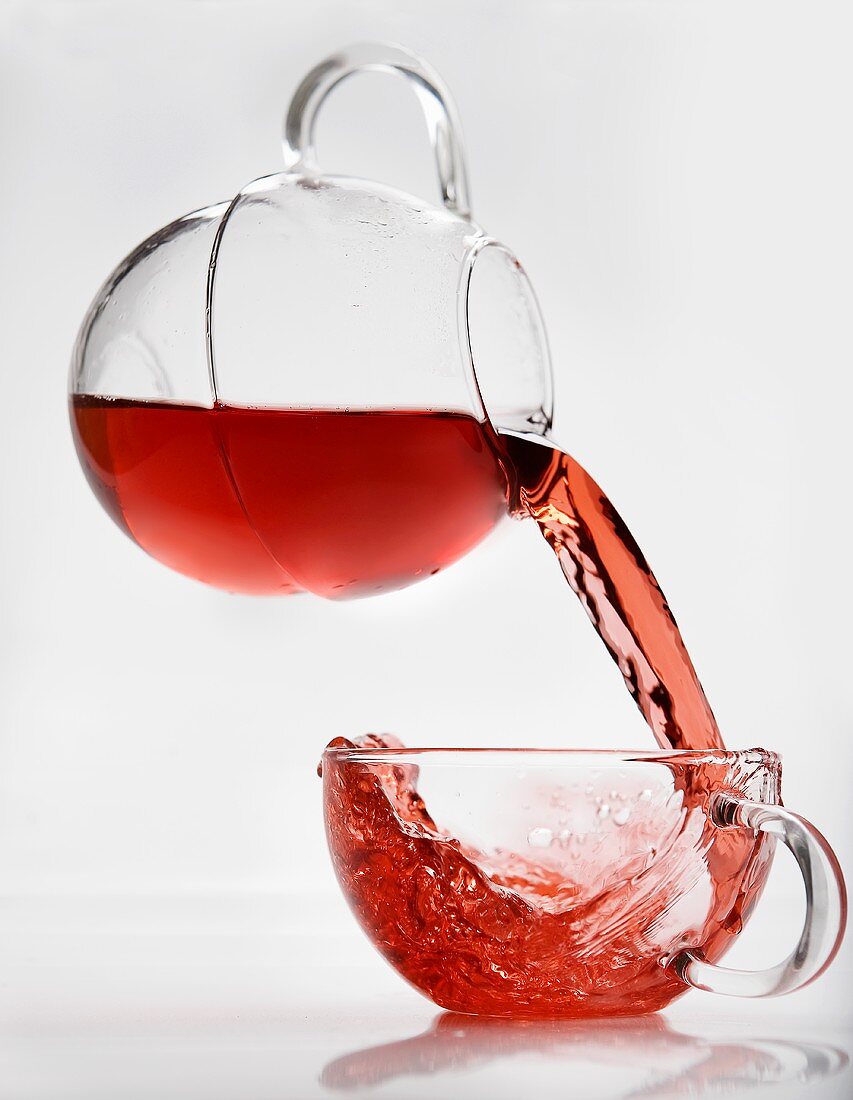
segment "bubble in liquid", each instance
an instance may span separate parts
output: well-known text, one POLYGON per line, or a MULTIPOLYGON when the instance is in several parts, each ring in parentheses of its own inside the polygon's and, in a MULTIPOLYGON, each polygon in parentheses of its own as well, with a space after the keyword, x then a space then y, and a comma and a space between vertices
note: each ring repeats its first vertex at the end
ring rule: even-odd
POLYGON ((545 848, 550 846, 553 840, 553 833, 551 829, 546 827, 534 827, 528 833, 527 839, 529 846, 539 848, 545 848))
POLYGON ((616 812, 613 816, 614 823, 618 826, 622 826, 626 824, 630 817, 630 809, 627 807, 623 807, 616 812))
POLYGON ((602 803, 596 812, 598 818, 602 819, 606 819, 610 813, 610 806, 606 803, 602 803))

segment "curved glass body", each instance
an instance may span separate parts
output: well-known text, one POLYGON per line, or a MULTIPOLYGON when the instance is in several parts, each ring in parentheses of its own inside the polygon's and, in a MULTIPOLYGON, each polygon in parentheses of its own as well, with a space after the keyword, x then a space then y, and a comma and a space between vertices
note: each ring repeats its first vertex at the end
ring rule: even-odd
POLYGON ((461 141, 452 104, 436 75, 410 54, 390 47, 361 47, 317 66, 298 89, 287 118, 286 172, 256 180, 229 202, 188 215, 155 234, 123 262, 97 295, 80 331, 71 370, 72 423, 78 452, 92 487, 112 517, 149 553, 174 569, 226 589, 258 593, 311 592, 328 597, 363 595, 404 586, 445 568, 481 540, 505 512, 506 483, 482 399, 497 426, 544 432, 551 421, 550 367, 542 322, 529 284, 514 256, 471 221, 461 141), (323 176, 314 164, 312 132, 316 113, 332 86, 351 74, 374 67, 404 75, 425 103, 444 202, 441 207, 370 181, 323 176))
POLYGON ((340 740, 329 745, 322 762, 327 837, 338 882, 363 929, 382 954, 411 983, 447 1010, 501 1016, 589 1016, 636 1015, 662 1008, 691 985, 736 995, 757 996, 789 991, 816 977, 834 956, 844 927, 844 889, 837 863, 821 834, 780 807, 780 763, 768 752, 684 751, 633 753, 556 750, 407 750, 370 736, 360 745, 340 740), (760 972, 727 971, 715 965, 749 916, 763 888, 773 851, 773 835, 782 838, 798 858, 807 887, 808 917, 799 945, 783 965, 760 972))

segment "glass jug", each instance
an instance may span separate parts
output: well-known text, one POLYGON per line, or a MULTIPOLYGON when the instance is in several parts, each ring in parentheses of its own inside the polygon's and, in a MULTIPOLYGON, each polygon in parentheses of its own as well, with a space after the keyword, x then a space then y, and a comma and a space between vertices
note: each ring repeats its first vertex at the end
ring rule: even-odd
POLYGON ((230 201, 190 213, 155 233, 124 260, 99 291, 80 329, 71 368, 71 416, 77 452, 93 490, 116 523, 153 557, 183 573, 228 590, 262 594, 306 591, 332 598, 371 594, 406 586, 449 565, 478 543, 506 512, 506 480, 494 428, 545 434, 552 418, 551 370, 543 323, 528 279, 512 252, 472 221, 463 147, 455 107, 436 72, 400 47, 367 44, 333 55, 316 66, 299 85, 285 118, 285 172, 254 180, 230 201), (433 147, 442 197, 441 207, 375 182, 322 174, 313 144, 316 115, 328 94, 342 79, 370 69, 402 75, 419 97, 433 147))

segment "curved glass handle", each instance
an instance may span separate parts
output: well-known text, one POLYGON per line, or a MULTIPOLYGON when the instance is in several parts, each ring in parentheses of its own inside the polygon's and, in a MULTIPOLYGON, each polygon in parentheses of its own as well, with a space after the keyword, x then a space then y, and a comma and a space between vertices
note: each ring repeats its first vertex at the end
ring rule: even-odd
POLYGON ((357 72, 378 71, 399 75, 412 82, 424 114, 434 151, 443 203, 447 208, 465 218, 470 218, 470 203, 464 150, 457 112, 449 93, 438 75, 426 62, 399 46, 380 43, 364 43, 351 46, 321 61, 306 75, 294 93, 284 123, 283 143, 285 164, 288 169, 317 173, 314 140, 316 118, 321 106, 332 89, 343 80, 357 72))
POLYGON ((845 884, 837 858, 822 834, 808 821, 778 806, 748 801, 722 791, 712 800, 712 813, 715 824, 721 828, 747 828, 770 834, 782 840, 797 861, 804 880, 806 895, 806 914, 804 926, 797 946, 789 957, 775 966, 760 971, 746 971, 726 968, 708 963, 696 951, 684 951, 672 960, 673 967, 684 982, 705 991, 752 998, 785 994, 800 988, 818 977, 832 961, 840 945, 845 930, 847 906, 845 884))

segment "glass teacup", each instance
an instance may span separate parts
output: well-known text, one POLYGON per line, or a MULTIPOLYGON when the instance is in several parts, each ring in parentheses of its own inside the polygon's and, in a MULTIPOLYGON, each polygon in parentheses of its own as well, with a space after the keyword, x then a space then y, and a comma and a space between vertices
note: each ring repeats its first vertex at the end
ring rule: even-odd
POLYGON ((826 841, 812 825, 780 806, 780 758, 768 751, 619 751, 484 749, 403 749, 369 737, 363 746, 339 739, 327 747, 322 763, 327 836, 338 881, 361 926, 378 949, 403 977, 444 1009, 512 1017, 637 1015, 661 1009, 691 986, 746 998, 791 992, 817 977, 835 956, 846 920, 846 897, 840 867, 826 841), (731 970, 716 965, 752 913, 769 871, 776 837, 793 852, 803 875, 808 906, 804 929, 794 952, 778 966, 758 971, 731 970))

